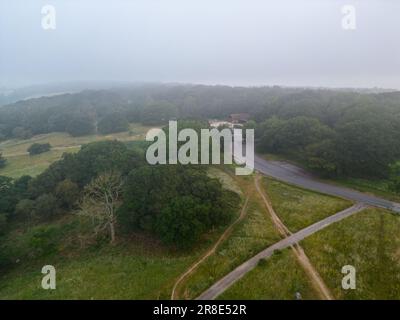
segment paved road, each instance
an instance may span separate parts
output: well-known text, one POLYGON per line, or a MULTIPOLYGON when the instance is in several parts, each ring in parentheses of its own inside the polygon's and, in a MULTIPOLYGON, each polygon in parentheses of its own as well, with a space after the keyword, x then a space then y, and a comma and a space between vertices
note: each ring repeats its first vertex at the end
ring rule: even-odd
POLYGON ((359 192, 351 189, 322 182, 297 166, 283 162, 275 161, 267 161, 259 156, 255 156, 255 169, 264 174, 286 182, 319 192, 341 197, 366 204, 391 210, 400 213, 400 204, 371 195, 359 192))
POLYGON ((248 260, 228 274, 217 282, 207 290, 200 295, 196 300, 209 300, 214 299, 222 293, 235 282, 244 276, 248 272, 254 268, 258 263, 260 259, 264 259, 269 257, 273 254, 274 250, 281 250, 297 243, 312 234, 334 223, 352 215, 355 213, 360 211, 366 207, 362 204, 357 204, 353 206, 326 218, 297 232, 286 238, 276 243, 262 251, 255 256, 248 260))

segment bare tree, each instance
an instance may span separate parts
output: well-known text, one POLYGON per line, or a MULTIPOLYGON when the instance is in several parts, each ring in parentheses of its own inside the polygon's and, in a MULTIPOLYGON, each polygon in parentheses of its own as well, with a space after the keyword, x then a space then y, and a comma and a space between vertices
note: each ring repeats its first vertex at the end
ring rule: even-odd
POLYGON ((79 204, 80 210, 78 214, 90 217, 95 225, 95 235, 109 228, 110 236, 110 242, 113 243, 115 242, 116 211, 121 202, 122 181, 120 175, 114 172, 106 172, 101 174, 90 182, 85 188, 83 197, 79 204))

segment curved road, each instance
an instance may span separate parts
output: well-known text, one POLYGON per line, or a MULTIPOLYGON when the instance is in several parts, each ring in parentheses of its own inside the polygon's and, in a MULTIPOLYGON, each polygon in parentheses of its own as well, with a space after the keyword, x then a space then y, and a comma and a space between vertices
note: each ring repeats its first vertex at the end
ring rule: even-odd
POLYGON ((283 162, 275 161, 268 161, 256 155, 254 165, 255 169, 264 174, 285 182, 287 182, 308 189, 323 193, 348 199, 357 202, 394 211, 400 213, 400 204, 371 195, 360 192, 344 187, 334 185, 320 181, 297 166, 283 162))

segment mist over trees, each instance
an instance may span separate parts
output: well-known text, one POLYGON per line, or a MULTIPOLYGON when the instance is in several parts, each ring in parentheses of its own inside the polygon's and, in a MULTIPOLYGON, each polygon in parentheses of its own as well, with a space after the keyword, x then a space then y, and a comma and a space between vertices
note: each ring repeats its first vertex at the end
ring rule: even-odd
POLYGON ((252 88, 240 87, 193 85, 137 85, 137 86, 108 90, 92 91, 26 100, 0 108, 0 139, 16 138, 23 139, 35 134, 59 131, 69 133, 74 136, 90 134, 97 131, 104 134, 127 130, 128 122, 138 122, 148 125, 165 125, 169 119, 193 119, 204 120, 212 118, 226 119, 232 113, 249 113, 252 120, 246 127, 254 127, 258 151, 281 154, 302 162, 310 168, 329 176, 388 177, 389 167, 400 159, 400 92, 371 93, 358 91, 271 87, 256 87, 252 88))

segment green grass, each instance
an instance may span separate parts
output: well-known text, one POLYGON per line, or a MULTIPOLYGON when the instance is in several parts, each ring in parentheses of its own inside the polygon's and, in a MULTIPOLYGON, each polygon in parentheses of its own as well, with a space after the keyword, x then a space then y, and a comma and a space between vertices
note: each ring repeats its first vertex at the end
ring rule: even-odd
MULTIPOLYGON (((50 150, 50 151, 37 155, 31 156, 27 155, 23 155, 12 157, 7 158, 7 164, 4 168, 0 169, 0 175, 7 176, 15 178, 25 175, 35 176, 39 174, 49 167, 52 163, 60 159, 62 155, 67 150, 50 150)), ((72 148, 68 148, 68 152, 75 152, 79 151, 80 147, 76 147, 72 148)))
MULTIPOLYGON (((8 235, 0 239, 0 249, 7 257, 11 264, 8 271, 0 275, 0 299, 169 299, 173 285, 177 277, 187 269, 208 248, 213 244, 223 231, 224 227, 218 228, 204 235, 201 241, 193 248, 187 251, 178 251, 164 246, 154 239, 145 235, 138 235, 127 238, 120 236, 118 242, 115 246, 109 245, 107 239, 91 242, 81 249, 78 236, 82 227, 76 216, 68 216, 53 222, 39 225, 28 229, 18 228, 8 235), (45 265, 52 265, 56 268, 57 276, 57 290, 42 290, 41 285, 41 268, 45 265), (34 237, 45 231, 41 241, 34 237)), ((83 231, 88 228, 84 224, 83 231)), ((2 258, 0 252, 0 263, 2 258)))
POLYGON ((262 183, 272 203, 274 209, 282 221, 290 231, 295 232, 344 209, 352 205, 350 201, 326 195, 321 194, 283 183, 273 179, 267 178, 263 178, 262 183))
POLYGON ((108 248, 94 254, 86 254, 71 260, 55 258, 48 259, 40 264, 24 268, 20 268, 5 276, 1 279, 0 290, 0 299, 157 299, 161 298, 168 299, 170 290, 176 277, 185 270, 196 256, 196 254, 180 256, 153 253, 151 248, 145 251, 139 245, 125 250, 120 248, 108 248), (42 290, 40 283, 42 278, 41 267, 46 264, 54 265, 57 272, 57 289, 53 291, 42 290))
POLYGON ((337 299, 400 299, 400 216, 381 209, 370 208, 344 220, 334 224, 302 241, 302 245, 311 261, 317 269, 337 299), (344 290, 341 286, 343 275, 340 271, 344 265, 353 265, 356 269, 356 290, 344 290))
POLYGON ((119 245, 115 247, 107 246, 95 252, 85 252, 72 258, 53 256, 23 267, 18 268, 0 278, 0 299, 150 299, 169 298, 170 290, 176 277, 186 269, 197 256, 195 252, 181 255, 168 253, 163 250, 158 250, 153 247, 132 243, 123 246, 119 245), (44 264, 51 264, 56 268, 57 276, 57 290, 43 290, 40 285, 42 277, 41 269, 44 264))
POLYGON ((258 265, 241 279, 235 283, 217 299, 224 299, 233 300, 237 299, 254 300, 294 300, 296 292, 300 292, 302 299, 306 300, 313 299, 318 299, 307 276, 301 267, 290 249, 285 249, 276 253, 266 260, 262 260, 258 265))
POLYGON ((66 133, 57 132, 53 133, 37 135, 27 140, 20 140, 14 139, 0 142, 0 151, 7 160, 6 166, 0 170, 0 175, 8 176, 13 178, 17 178, 23 175, 27 175, 36 176, 45 170, 52 163, 60 159, 64 152, 77 152, 82 144, 98 141, 105 140, 135 141, 144 139, 146 133, 151 127, 141 125, 141 124, 131 123, 129 131, 105 135, 96 134, 79 137, 73 137, 66 133), (50 143, 52 149, 48 152, 39 155, 31 156, 27 153, 27 149, 34 143, 50 143))
POLYGON ((242 196, 242 192, 237 182, 227 173, 215 166, 212 166, 208 168, 208 175, 209 177, 218 179, 221 183, 224 188, 232 191, 242 196))
MULTIPOLYGON (((137 235, 126 238, 119 236, 119 242, 114 246, 108 245, 108 240, 92 243, 82 248, 80 244, 79 235, 84 234, 91 230, 89 224, 83 223, 76 215, 69 214, 52 222, 31 227, 22 225, 16 226, 11 232, 0 239, 0 267, 2 261, 7 260, 11 265, 6 273, 0 274, 0 299, 169 299, 176 279, 214 244, 226 228, 225 226, 215 229, 204 235, 196 246, 186 251, 179 251, 164 246, 154 239, 145 235, 137 235), (41 285, 42 276, 41 271, 43 266, 48 264, 56 267, 57 277, 57 290, 42 290, 41 285)), ((232 215, 232 219, 237 219, 238 212, 232 215)), ((221 177, 226 173, 218 173, 221 177)))
POLYGON ((341 185, 363 192, 372 194, 393 201, 400 201, 400 195, 392 192, 389 187, 389 181, 384 179, 377 179, 373 180, 357 178, 338 178, 331 181, 336 184, 341 185))
MULTIPOLYGON (((212 285, 216 281, 231 271, 243 262, 253 256, 266 247, 280 240, 280 238, 271 221, 267 215, 259 199, 254 197, 249 200, 247 216, 235 226, 231 234, 222 244, 215 253, 205 260, 187 279, 182 285, 180 289, 180 298, 191 299, 195 298, 212 285)), ((254 186, 252 177, 240 178, 243 181, 247 180, 249 187, 254 186)), ((257 193, 253 190, 251 194, 254 195, 257 193)))

